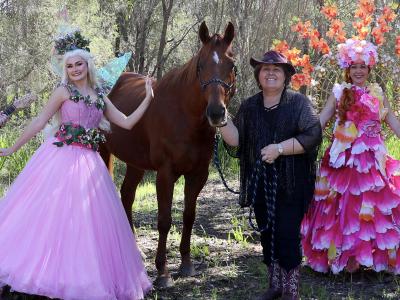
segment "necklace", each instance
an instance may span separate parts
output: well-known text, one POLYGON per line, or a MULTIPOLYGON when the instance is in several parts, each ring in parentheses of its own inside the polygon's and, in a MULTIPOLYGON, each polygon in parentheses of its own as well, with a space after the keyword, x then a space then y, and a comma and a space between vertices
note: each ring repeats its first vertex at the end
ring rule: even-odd
POLYGON ((264 110, 268 112, 273 110, 277 108, 278 108, 278 107, 280 103, 280 102, 277 103, 269 107, 265 107, 264 105, 264 110))
POLYGON ((94 101, 89 94, 87 96, 83 96, 76 87, 76 86, 72 84, 68 84, 64 86, 70 91, 70 97, 68 98, 76 103, 80 101, 82 101, 89 107, 93 105, 95 105, 96 108, 100 110, 105 110, 104 92, 103 90, 97 87, 95 90, 97 97, 94 101))

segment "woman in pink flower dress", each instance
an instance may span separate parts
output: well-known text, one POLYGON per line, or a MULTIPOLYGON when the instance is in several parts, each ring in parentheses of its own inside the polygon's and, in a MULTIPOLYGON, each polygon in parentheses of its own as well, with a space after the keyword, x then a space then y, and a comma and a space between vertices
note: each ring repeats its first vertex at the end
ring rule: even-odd
POLYGON ((325 152, 316 184, 314 198, 309 210, 302 223, 302 242, 304 254, 310 267, 319 272, 326 272, 330 269, 335 274, 344 270, 351 272, 362 266, 370 268, 378 272, 384 270, 400 274, 400 162, 389 156, 381 132, 381 124, 384 120, 392 129, 400 137, 400 124, 391 109, 380 87, 376 84, 367 85, 367 81, 371 68, 377 61, 376 46, 368 42, 349 39, 338 47, 338 60, 340 67, 345 69, 345 83, 334 85, 333 92, 320 115, 320 121, 323 128, 336 111, 336 121, 331 145, 325 152))
POLYGON ((55 89, 40 115, 35 118, 12 147, 0 150, 0 156, 10 155, 20 148, 42 129, 53 115, 59 115, 61 123, 56 134, 45 141, 36 152, 0 202, 0 287, 7 285, 14 291, 53 298, 98 300, 103 299, 142 299, 151 286, 131 229, 115 187, 104 163, 96 150, 103 137, 98 127, 106 128, 107 124, 103 117, 123 128, 131 129, 139 120, 152 100, 152 83, 150 79, 145 79, 146 97, 138 108, 130 115, 126 116, 116 109, 97 84, 92 55, 88 51, 78 49, 67 52, 64 56, 64 77, 61 85, 55 89))

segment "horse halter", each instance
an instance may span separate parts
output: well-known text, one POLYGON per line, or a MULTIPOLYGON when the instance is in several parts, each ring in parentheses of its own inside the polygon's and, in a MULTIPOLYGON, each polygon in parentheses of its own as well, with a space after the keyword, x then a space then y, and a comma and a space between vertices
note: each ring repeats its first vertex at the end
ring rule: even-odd
POLYGON ((225 94, 230 96, 231 97, 233 96, 235 92, 234 87, 236 80, 237 72, 237 68, 235 64, 232 69, 234 73, 234 80, 230 83, 228 83, 217 77, 213 77, 207 81, 203 81, 201 78, 201 73, 200 75, 201 70, 200 63, 198 59, 197 66, 197 76, 199 79, 202 90, 204 91, 208 85, 213 84, 217 84, 222 86, 225 90, 225 94))

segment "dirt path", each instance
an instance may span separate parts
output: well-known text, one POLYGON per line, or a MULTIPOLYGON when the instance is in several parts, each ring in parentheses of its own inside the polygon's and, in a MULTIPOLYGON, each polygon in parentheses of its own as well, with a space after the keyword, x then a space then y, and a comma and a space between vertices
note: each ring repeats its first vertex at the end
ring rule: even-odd
MULTIPOLYGON (((180 278, 175 275, 180 264, 179 247, 181 224, 182 198, 174 199, 173 215, 173 227, 169 236, 169 250, 168 257, 169 267, 175 281, 174 287, 162 290, 156 290, 145 299, 254 299, 267 286, 265 266, 261 262, 262 256, 257 234, 249 230, 247 223, 247 211, 240 209, 237 204, 237 197, 225 190, 219 180, 211 180, 206 185, 198 200, 197 215, 192 238, 192 255, 198 275, 191 278, 180 278), (239 228, 244 228, 241 234, 239 228), (235 231, 236 239, 232 236, 235 231)), ((314 272, 306 267, 302 267, 301 299, 400 299, 400 292, 399 277, 388 274, 371 272, 366 270, 353 274, 343 274, 338 276, 321 274, 314 272)), ((156 221, 156 210, 145 214, 138 212, 134 214, 137 230, 139 245, 147 256, 146 265, 150 276, 154 279, 156 275, 154 260, 157 240, 156 221)))

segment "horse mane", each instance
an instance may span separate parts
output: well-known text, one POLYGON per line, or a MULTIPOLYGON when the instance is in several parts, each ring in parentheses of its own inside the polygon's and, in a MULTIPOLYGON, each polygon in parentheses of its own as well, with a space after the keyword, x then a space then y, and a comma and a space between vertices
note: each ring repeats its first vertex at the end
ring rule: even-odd
MULTIPOLYGON (((197 70, 198 60, 201 54, 205 52, 207 53, 210 47, 204 45, 198 52, 198 53, 182 66, 177 68, 173 69, 164 75, 162 79, 158 81, 158 86, 164 88, 170 88, 174 86, 182 86, 182 82, 193 82, 197 77, 197 70)), ((207 45, 210 43, 217 45, 221 42, 222 38, 220 34, 214 34, 211 38, 209 43, 207 45)))
POLYGON ((163 76, 161 80, 158 81, 158 87, 166 88, 170 88, 176 86, 181 86, 183 82, 193 82, 197 77, 197 64, 199 53, 198 53, 182 66, 173 69, 163 76))

